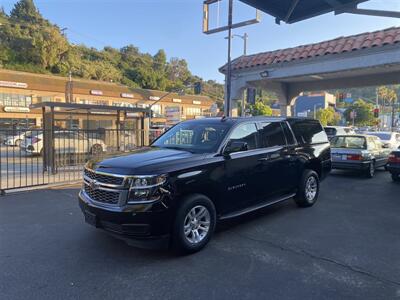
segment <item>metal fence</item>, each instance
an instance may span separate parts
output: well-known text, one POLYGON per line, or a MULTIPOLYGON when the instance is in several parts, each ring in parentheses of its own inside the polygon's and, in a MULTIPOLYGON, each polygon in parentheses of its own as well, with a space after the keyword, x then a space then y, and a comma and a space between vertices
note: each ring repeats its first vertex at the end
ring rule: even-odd
POLYGON ((163 133, 160 129, 147 131, 139 130, 117 130, 109 129, 87 130, 68 130, 64 129, 48 131, 43 129, 23 130, 14 130, 0 130, 0 189, 2 194, 8 190, 25 188, 42 185, 71 182, 81 179, 84 164, 91 159, 101 159, 132 151, 140 147, 147 146, 153 140, 163 133))

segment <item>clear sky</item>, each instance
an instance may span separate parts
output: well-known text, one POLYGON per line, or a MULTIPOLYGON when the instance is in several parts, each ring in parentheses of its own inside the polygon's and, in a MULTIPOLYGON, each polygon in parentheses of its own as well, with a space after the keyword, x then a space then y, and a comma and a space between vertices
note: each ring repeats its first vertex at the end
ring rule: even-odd
MULTIPOLYGON (((139 47, 141 51, 155 54, 159 48, 165 49, 169 57, 178 57, 186 59, 193 74, 199 75, 205 79, 215 79, 222 83, 224 77, 218 72, 218 68, 225 63, 227 54, 227 42, 224 38, 227 34, 221 33, 209 36, 203 34, 201 29, 202 19, 202 0, 36 0, 35 2, 41 12, 46 18, 62 27, 68 27, 67 34, 71 42, 84 44, 91 47, 102 48, 107 45, 119 48, 129 44, 139 47)), ((283 48, 321 41, 327 39, 395 26, 400 26, 400 19, 347 15, 334 16, 333 14, 326 15, 291 25, 275 25, 273 17, 263 14, 263 23, 244 28, 235 30, 235 34, 249 33, 248 53, 255 53, 283 48)), ((368 8, 400 10, 400 0, 372 0, 360 6, 368 8)), ((241 20, 253 17, 253 11, 241 3, 236 2, 235 20, 241 20)), ((241 55, 243 50, 243 41, 237 38, 233 42, 233 57, 241 55)), ((0 0, 0 3, 8 13, 17 0, 0 0)), ((220 5, 220 25, 226 18, 226 0, 220 5)), ((213 12, 213 22, 217 23, 216 8, 213 12)))

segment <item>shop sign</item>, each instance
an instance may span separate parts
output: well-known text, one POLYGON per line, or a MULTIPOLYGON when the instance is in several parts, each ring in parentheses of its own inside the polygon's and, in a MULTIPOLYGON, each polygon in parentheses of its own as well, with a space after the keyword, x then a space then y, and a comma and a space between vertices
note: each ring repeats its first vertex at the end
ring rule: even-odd
POLYGON ((123 98, 127 98, 132 99, 134 98, 134 95, 130 93, 121 93, 121 97, 123 98))
POLYGON ((194 100, 193 103, 193 104, 197 105, 201 105, 201 101, 194 100))
POLYGON ((13 112, 22 113, 26 113, 30 112, 30 109, 27 107, 4 107, 4 111, 7 112, 13 112))
POLYGON ((178 105, 177 107, 166 107, 165 109, 166 125, 169 126, 175 125, 181 121, 181 109, 178 105))
POLYGON ((160 97, 156 96, 149 96, 149 100, 156 101, 160 100, 160 97))
POLYGON ((100 90, 92 90, 90 91, 91 95, 95 95, 99 96, 103 95, 103 92, 100 90))
POLYGON ((140 114, 139 113, 135 113, 129 112, 125 115, 128 117, 140 117, 140 114))
POLYGON ((179 103, 183 102, 182 101, 181 99, 172 99, 172 102, 179 103))
POLYGON ((20 88, 27 88, 28 86, 28 84, 19 82, 2 81, 1 81, 0 82, 0 86, 3 87, 20 88))

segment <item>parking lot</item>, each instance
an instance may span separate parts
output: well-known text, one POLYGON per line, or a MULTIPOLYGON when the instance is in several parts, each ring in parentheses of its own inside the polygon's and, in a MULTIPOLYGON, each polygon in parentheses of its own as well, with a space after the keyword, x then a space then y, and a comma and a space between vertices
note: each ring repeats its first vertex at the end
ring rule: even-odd
POLYGON ((261 299, 400 299, 400 241, 399 237, 400 219, 400 185, 392 183, 388 173, 379 171, 374 179, 365 179, 352 174, 335 172, 323 183, 319 202, 311 209, 300 209, 291 201, 221 224, 210 245, 200 253, 180 258, 170 253, 135 249, 85 224, 77 203, 77 186, 8 195, 0 198, 0 299, 128 299, 261 299))

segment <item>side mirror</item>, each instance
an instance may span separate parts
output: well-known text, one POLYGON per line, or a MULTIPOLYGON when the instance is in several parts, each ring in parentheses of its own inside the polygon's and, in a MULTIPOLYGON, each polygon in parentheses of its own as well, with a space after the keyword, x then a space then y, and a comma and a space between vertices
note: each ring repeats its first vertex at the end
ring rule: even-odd
POLYGON ((248 149, 248 145, 246 142, 240 141, 229 141, 227 145, 224 150, 224 155, 228 155, 232 153, 244 151, 247 151, 248 149))
POLYGON ((390 145, 386 143, 382 145, 382 148, 387 149, 391 148, 390 147, 390 145))

